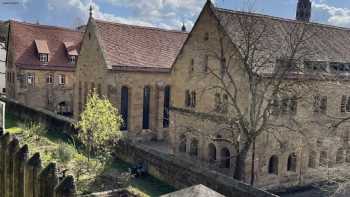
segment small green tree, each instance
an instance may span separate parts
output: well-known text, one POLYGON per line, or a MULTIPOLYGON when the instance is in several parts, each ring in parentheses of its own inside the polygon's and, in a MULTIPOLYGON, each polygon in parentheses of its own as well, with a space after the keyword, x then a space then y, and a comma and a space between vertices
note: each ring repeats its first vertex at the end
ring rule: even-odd
POLYGON ((81 114, 81 120, 76 124, 76 128, 80 128, 79 137, 82 142, 86 147, 88 157, 89 161, 92 154, 99 160, 104 163, 106 161, 110 158, 112 148, 115 143, 121 139, 122 135, 120 128, 122 123, 122 119, 117 110, 106 98, 101 98, 93 91, 88 98, 88 100, 84 110, 81 114))

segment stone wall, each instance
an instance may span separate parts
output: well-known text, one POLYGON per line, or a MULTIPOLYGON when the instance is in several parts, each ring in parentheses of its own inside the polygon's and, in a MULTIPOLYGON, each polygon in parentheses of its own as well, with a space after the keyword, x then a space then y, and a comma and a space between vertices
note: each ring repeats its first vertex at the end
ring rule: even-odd
POLYGON ((11 99, 1 97, 0 100, 6 103, 6 112, 9 113, 19 119, 25 121, 32 121, 39 122, 43 124, 49 129, 55 131, 61 131, 59 132, 70 134, 75 133, 74 125, 75 121, 69 118, 62 116, 56 114, 47 110, 42 109, 38 109, 27 106, 11 99))
POLYGON ((232 178, 217 172, 204 168, 200 168, 194 164, 180 158, 176 158, 173 156, 159 152, 139 144, 124 143, 116 148, 116 156, 127 162, 135 164, 141 162, 145 163, 150 174, 162 180, 179 189, 199 184, 202 184, 207 186, 214 190, 227 196, 244 197, 273 197, 274 195, 264 191, 255 188, 241 182, 236 181, 232 178))
POLYGON ((71 197, 75 196, 76 190, 73 176, 69 176, 58 178, 56 167, 56 163, 51 163, 42 169, 39 152, 29 158, 29 151, 27 145, 20 146, 19 139, 12 137, 7 133, 4 135, 1 128, 0 135, 0 196, 5 197, 71 197))

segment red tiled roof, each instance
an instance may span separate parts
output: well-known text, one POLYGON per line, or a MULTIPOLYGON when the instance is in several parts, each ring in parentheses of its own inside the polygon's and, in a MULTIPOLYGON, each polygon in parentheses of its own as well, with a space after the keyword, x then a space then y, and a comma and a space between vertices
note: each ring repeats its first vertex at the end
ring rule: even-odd
POLYGON ((36 67, 39 69, 43 69, 46 67, 58 68, 66 67, 75 69, 75 65, 70 64, 65 45, 64 42, 69 42, 74 43, 75 48, 79 51, 82 39, 83 33, 81 32, 65 28, 50 26, 33 24, 14 21, 10 22, 11 35, 10 42, 12 42, 14 55, 14 63, 22 67, 26 65, 25 67, 32 68, 36 67), (44 67, 40 61, 39 62, 37 46, 39 50, 49 50, 49 62, 44 67), (47 48, 41 43, 45 40, 47 44, 47 48))
POLYGON ((166 30, 155 28, 128 25, 103 21, 99 20, 95 20, 97 29, 98 38, 106 60, 107 66, 115 70, 125 70, 160 71, 169 70, 171 67, 183 44, 188 34, 183 32, 177 31, 166 30))

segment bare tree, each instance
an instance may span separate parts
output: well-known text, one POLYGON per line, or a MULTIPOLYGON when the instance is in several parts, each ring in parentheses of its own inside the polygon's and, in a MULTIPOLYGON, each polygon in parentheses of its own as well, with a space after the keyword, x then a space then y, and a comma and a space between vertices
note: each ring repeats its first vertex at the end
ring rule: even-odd
MULTIPOLYGON (((240 180, 246 180, 245 171, 249 154, 252 150, 252 165, 251 184, 254 184, 254 177, 255 143, 257 138, 263 134, 270 134, 284 145, 284 141, 280 141, 280 132, 288 132, 302 136, 306 135, 304 128, 295 115, 298 101, 307 97, 314 91, 311 83, 306 82, 303 72, 303 66, 304 60, 309 58, 315 51, 308 50, 308 42, 316 36, 319 29, 302 22, 286 22, 273 20, 250 13, 229 13, 222 11, 217 11, 216 16, 219 20, 217 28, 219 33, 210 37, 211 43, 201 47, 202 52, 207 54, 203 70, 197 73, 195 77, 212 81, 212 85, 200 88, 202 97, 209 94, 221 93, 218 98, 219 102, 210 119, 221 123, 222 130, 229 134, 224 137, 208 136, 211 140, 229 143, 236 149, 236 160, 234 177, 240 180), (275 119, 280 115, 284 115, 284 119, 275 119), (208 66, 208 58, 212 64, 217 66, 208 66), (274 29, 281 28, 279 32, 274 29)), ((186 128, 191 132, 203 132, 192 128, 186 128)))

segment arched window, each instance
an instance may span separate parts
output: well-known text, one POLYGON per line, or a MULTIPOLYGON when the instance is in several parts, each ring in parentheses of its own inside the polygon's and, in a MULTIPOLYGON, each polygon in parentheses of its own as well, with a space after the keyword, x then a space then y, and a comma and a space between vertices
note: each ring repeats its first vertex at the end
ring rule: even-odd
POLYGON ((297 158, 296 154, 294 153, 293 153, 289 155, 287 165, 287 171, 291 171, 296 172, 297 158))
POLYGON ((309 158, 308 167, 311 168, 316 168, 316 152, 315 151, 311 151, 309 154, 309 158))
POLYGON ((149 129, 150 127, 150 123, 149 125, 150 120, 149 116, 150 112, 150 102, 151 90, 149 86, 145 86, 144 88, 143 103, 143 127, 141 128, 145 129, 149 129))
POLYGON ((343 163, 344 161, 344 149, 343 148, 339 148, 337 151, 336 156, 336 163, 343 163))
POLYGON ((328 155, 326 151, 321 151, 320 156, 319 165, 323 167, 328 167, 328 155))
POLYGON ((184 153, 186 152, 187 140, 185 135, 181 135, 179 139, 179 152, 184 153))
POLYGON ((198 155, 198 144, 199 144, 198 140, 194 138, 195 139, 192 139, 190 146, 190 155, 194 157, 197 157, 198 155))
POLYGON ((215 162, 217 158, 216 155, 216 147, 215 145, 211 143, 210 145, 209 143, 208 150, 208 158, 210 163, 211 163, 215 162))
POLYGON ((129 102, 129 91, 128 87, 123 86, 121 90, 121 108, 120 106, 121 115, 123 119, 123 123, 121 129, 122 130, 128 130, 128 120, 129 102))
POLYGON ((231 163, 230 158, 231 160, 230 152, 227 148, 223 148, 222 150, 221 148, 221 152, 220 154, 221 158, 221 162, 220 167, 223 168, 229 168, 231 167, 231 163))
POLYGON ((170 122, 169 120, 170 116, 169 112, 170 104, 171 93, 170 86, 166 86, 164 92, 164 103, 163 120, 163 128, 168 128, 169 126, 169 122, 170 122))
POLYGON ((271 174, 276 174, 277 176, 278 172, 278 157, 275 155, 271 156, 271 157, 268 164, 268 173, 271 174))

